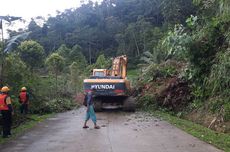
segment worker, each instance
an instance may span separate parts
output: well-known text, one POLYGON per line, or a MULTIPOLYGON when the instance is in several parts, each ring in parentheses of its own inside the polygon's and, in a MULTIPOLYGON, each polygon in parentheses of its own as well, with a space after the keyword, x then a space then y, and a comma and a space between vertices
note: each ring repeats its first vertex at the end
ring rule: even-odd
POLYGON ((84 129, 89 128, 87 125, 88 120, 90 119, 92 120, 94 124, 94 128, 96 129, 100 129, 101 128, 97 125, 97 121, 93 105, 93 96, 94 90, 90 90, 86 95, 87 104, 87 108, 85 122, 83 127, 84 129))
POLYGON ((4 86, 3 88, 2 86, 0 97, 0 109, 2 116, 3 134, 3 138, 8 138, 11 134, 12 117, 13 113, 13 109, 11 99, 9 95, 9 93, 8 95, 10 89, 6 86, 4 86))
POLYGON ((29 94, 27 92, 27 88, 26 87, 22 87, 21 90, 21 91, 18 97, 19 99, 20 105, 21 103, 20 110, 21 114, 27 114, 28 112, 29 98, 29 94))

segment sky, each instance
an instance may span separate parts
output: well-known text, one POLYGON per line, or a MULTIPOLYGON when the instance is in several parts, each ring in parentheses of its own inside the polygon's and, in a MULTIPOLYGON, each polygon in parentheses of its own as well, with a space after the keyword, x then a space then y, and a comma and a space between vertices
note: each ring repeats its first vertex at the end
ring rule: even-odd
MULTIPOLYGON (((27 25, 31 18, 34 18, 38 16, 42 16, 46 18, 49 16, 47 15, 55 16, 57 11, 63 12, 66 9, 79 7, 81 5, 81 1, 85 1, 83 0, 0 0, 0 16, 6 16, 6 15, 22 17, 22 18, 28 22, 23 23, 21 22, 16 22, 12 24, 10 26, 4 23, 6 21, 3 21, 4 31, 4 37, 8 37, 8 34, 6 33, 6 29, 16 30, 20 28, 26 28, 27 25)), ((98 1, 99 2, 103 0, 91 0, 94 2, 98 1)))
MULTIPOLYGON (((48 14, 51 14, 53 17, 56 13, 56 10, 63 11, 66 9, 79 7, 80 5, 80 1, 82 0, 0 0, 0 16, 10 15, 15 16, 20 16, 26 19, 29 19, 33 17, 40 16, 48 16, 48 14)), ((99 0, 93 0, 94 2, 97 1, 101 1, 99 0)))

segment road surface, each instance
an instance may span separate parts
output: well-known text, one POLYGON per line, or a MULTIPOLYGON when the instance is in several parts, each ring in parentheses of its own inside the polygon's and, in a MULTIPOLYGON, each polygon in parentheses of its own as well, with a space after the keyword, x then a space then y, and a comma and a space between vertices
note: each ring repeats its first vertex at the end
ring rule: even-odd
POLYGON ((102 127, 99 130, 93 129, 93 123, 89 122, 90 129, 84 129, 82 128, 85 111, 84 107, 77 110, 59 114, 41 123, 23 135, 7 143, 0 146, 0 151, 3 152, 221 152, 221 151, 208 144, 203 142, 180 130, 166 122, 156 118, 152 117, 147 114, 140 112, 133 113, 115 112, 103 112, 97 114, 98 120, 98 124, 102 127))

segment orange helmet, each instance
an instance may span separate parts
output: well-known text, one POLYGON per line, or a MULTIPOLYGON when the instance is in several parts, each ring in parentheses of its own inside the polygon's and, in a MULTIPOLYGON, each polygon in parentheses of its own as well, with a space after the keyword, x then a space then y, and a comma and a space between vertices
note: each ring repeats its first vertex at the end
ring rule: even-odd
POLYGON ((2 87, 1 92, 7 92, 11 90, 6 86, 3 86, 5 87, 2 87))
POLYGON ((22 91, 26 91, 28 89, 26 87, 22 87, 21 90, 22 91))

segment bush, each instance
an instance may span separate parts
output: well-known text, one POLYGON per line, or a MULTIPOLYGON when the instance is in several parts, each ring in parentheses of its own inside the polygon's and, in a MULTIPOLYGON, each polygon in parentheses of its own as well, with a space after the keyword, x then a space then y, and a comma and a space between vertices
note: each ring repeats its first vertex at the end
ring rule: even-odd
POLYGON ((153 95, 147 94, 142 96, 138 99, 138 103, 139 107, 147 108, 148 107, 156 107, 157 106, 156 97, 153 95))
POLYGON ((180 62, 176 62, 172 60, 168 60, 168 61, 164 63, 158 64, 153 63, 148 66, 143 70, 143 75, 142 73, 143 78, 143 82, 150 82, 156 80, 158 78, 163 78, 172 77, 176 75, 181 70, 182 66, 180 62))
POLYGON ((210 87, 208 88, 212 94, 219 94, 217 93, 229 95, 230 89, 230 68, 230 50, 229 50, 225 52, 219 52, 217 55, 216 63, 212 66, 211 72, 209 78, 207 82, 207 85, 210 87))
POLYGON ((229 102, 225 104, 224 104, 223 108, 224 106, 224 120, 226 121, 230 121, 230 103, 229 102))
POLYGON ((30 110, 32 113, 36 113, 41 114, 47 113, 62 112, 73 109, 74 108, 77 106, 76 102, 70 99, 66 99, 58 98, 60 99, 55 99, 43 101, 39 101, 32 103, 31 102, 31 106, 30 110))

